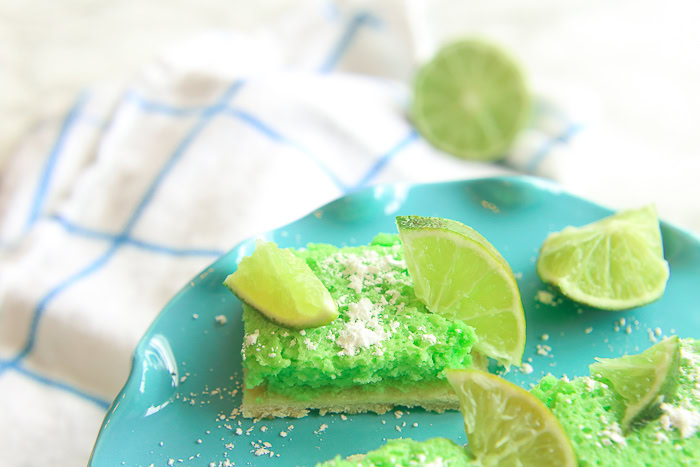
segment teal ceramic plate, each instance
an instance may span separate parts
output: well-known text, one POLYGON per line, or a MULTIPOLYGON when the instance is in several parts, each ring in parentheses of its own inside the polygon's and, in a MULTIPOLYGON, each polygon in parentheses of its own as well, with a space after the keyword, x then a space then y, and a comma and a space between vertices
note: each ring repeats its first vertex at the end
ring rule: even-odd
MULTIPOLYGON (((243 332, 240 303, 221 283, 235 269, 238 261, 253 250, 254 238, 240 244, 196 277, 165 307, 136 348, 131 375, 106 416, 93 451, 91 465, 211 465, 229 460, 237 465, 311 465, 334 456, 360 453, 379 447, 387 439, 406 437, 422 440, 441 435, 464 444, 463 422, 458 412, 437 414, 411 409, 398 418, 396 413, 347 416, 310 414, 307 418, 253 421, 234 416, 241 401, 241 348, 243 332), (224 315, 227 324, 216 324, 215 316, 224 315)), ((334 201, 302 219, 263 235, 283 247, 303 247, 309 242, 324 242, 340 245, 357 245, 369 242, 377 232, 395 232, 394 216, 411 214, 452 218, 471 226, 484 235, 506 257, 518 279, 527 320, 526 359, 531 358, 534 373, 509 372, 505 377, 525 387, 547 373, 572 376, 588 374, 588 366, 596 356, 607 357, 637 352, 651 345, 649 333, 658 328, 665 334, 700 337, 700 242, 692 235, 663 223, 664 252, 672 273, 663 298, 653 304, 622 312, 596 311, 569 301, 542 283, 534 270, 538 249, 548 233, 570 225, 582 225, 610 214, 610 210, 563 192, 558 186, 533 178, 506 177, 421 185, 389 185, 370 188, 334 201), (537 299, 539 290, 554 294, 554 302, 548 305, 537 299), (631 334, 615 327, 621 317, 630 325, 631 334), (551 347, 546 356, 536 354, 538 344, 551 347)))

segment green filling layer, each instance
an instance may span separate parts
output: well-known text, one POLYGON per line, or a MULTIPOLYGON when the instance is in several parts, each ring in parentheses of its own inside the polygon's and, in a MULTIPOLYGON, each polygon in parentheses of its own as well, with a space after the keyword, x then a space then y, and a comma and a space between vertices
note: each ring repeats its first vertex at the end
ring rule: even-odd
MULTIPOLYGON (((620 431, 614 426, 622 412, 621 402, 609 388, 588 378, 577 378, 569 383, 550 376, 544 378, 530 391, 548 406, 559 420, 572 442, 581 466, 678 465, 697 465, 700 448, 700 431, 684 439, 677 428, 665 429, 662 417, 634 427, 625 437, 618 437, 620 431)), ((696 386, 699 377, 698 370, 698 342, 691 339, 684 340, 678 391, 674 399, 666 402, 673 406, 678 406, 696 414, 700 411, 700 386, 696 386)))
POLYGON ((387 444, 376 450, 370 452, 356 460, 346 460, 337 455, 335 459, 317 465, 317 467, 381 467, 438 465, 448 467, 467 466, 472 465, 465 450, 453 442, 444 438, 434 438, 423 442, 419 442, 408 439, 397 439, 388 441, 387 444))
POLYGON ((473 329, 460 321, 454 321, 429 312, 413 293, 412 282, 403 262, 403 253, 397 235, 379 234, 369 246, 339 248, 325 244, 309 244, 305 250, 294 252, 306 262, 327 288, 338 305, 340 317, 328 325, 302 331, 296 331, 276 325, 255 310, 244 305, 243 316, 246 334, 243 351, 247 387, 252 388, 265 383, 268 390, 304 400, 310 398, 309 389, 331 387, 338 389, 370 384, 378 391, 384 386, 396 386, 400 382, 409 390, 415 384, 444 380, 444 369, 470 367, 472 362, 470 351, 476 339, 473 329), (348 349, 347 342, 350 328, 359 322, 374 336, 385 336, 366 348, 361 345, 348 349), (371 302, 373 320, 353 320, 353 309, 364 298, 371 302), (357 291, 358 277, 362 277, 361 290, 357 291))

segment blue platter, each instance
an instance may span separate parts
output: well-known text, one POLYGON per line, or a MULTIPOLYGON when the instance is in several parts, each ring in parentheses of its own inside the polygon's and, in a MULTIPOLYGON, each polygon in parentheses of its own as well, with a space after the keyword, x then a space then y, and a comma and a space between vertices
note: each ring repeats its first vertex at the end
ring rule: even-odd
MULTIPOLYGON (((460 443, 466 442, 460 413, 439 414, 403 409, 404 414, 320 415, 316 412, 302 419, 249 420, 231 415, 240 405, 242 324, 240 303, 221 283, 235 269, 239 260, 253 251, 254 238, 238 245, 187 284, 162 311, 135 349, 131 374, 107 414, 93 450, 91 466, 130 465, 219 465, 227 459, 236 465, 311 465, 339 454, 345 456, 377 448, 388 439, 406 437, 421 440, 441 435, 460 443), (216 324, 215 316, 225 315, 226 325, 216 324), (271 452, 256 456, 261 447, 271 452)), ((542 283, 534 270, 538 249, 548 233, 570 225, 583 225, 610 214, 610 210, 562 191, 557 185, 529 177, 501 177, 445 183, 416 185, 395 184, 368 188, 332 202, 296 222, 260 235, 285 247, 302 247, 311 242, 325 242, 341 246, 367 244, 378 232, 395 232, 394 216, 410 214, 454 218, 476 229, 502 253, 516 274, 527 319, 527 342, 524 357, 535 370, 529 375, 513 370, 504 377, 526 388, 547 373, 572 376, 586 375, 594 357, 610 357, 639 352, 652 344, 649 334, 658 327, 664 335, 675 333, 682 337, 700 337, 700 241, 694 235, 662 222, 665 256, 672 272, 663 298, 653 304, 621 312, 596 311, 570 301, 542 283), (541 290, 555 295, 551 305, 536 298, 541 290), (548 355, 537 355, 537 345, 549 345, 548 355), (624 317, 625 327, 615 326, 624 317)))

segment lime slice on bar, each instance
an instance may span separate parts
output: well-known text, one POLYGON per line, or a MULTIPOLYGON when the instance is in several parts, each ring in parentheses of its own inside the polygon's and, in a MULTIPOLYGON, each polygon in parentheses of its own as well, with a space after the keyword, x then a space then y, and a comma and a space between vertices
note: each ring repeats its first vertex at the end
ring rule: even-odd
POLYGON ((518 286, 511 269, 506 261, 485 238, 469 227, 456 221, 440 218, 412 216, 401 216, 396 219, 409 274, 413 280, 415 294, 432 312, 460 320, 475 328, 478 339, 475 349, 479 352, 497 360, 506 367, 521 365, 525 342, 525 319, 518 286))
POLYGON ((663 294, 669 274, 669 267, 663 256, 662 239, 655 207, 650 205, 639 209, 623 211, 582 227, 567 227, 560 232, 550 234, 541 247, 537 264, 537 272, 542 280, 555 286, 565 295, 575 301, 597 308, 612 310, 620 310, 640 306, 659 299, 663 294))
POLYGON ((608 385, 624 402, 625 409, 620 424, 624 432, 627 432, 632 424, 637 421, 652 418, 660 414, 659 406, 664 400, 669 401, 676 393, 680 368, 680 339, 676 336, 671 336, 656 344, 640 354, 624 356, 612 359, 602 358, 596 358, 597 362, 590 365, 590 373, 592 377, 608 385))
POLYGON ((557 419, 541 401, 525 390, 497 376, 475 369, 463 369, 447 371, 447 379, 458 395, 468 441, 467 447, 476 460, 476 465, 485 466, 555 466, 566 467, 579 465, 569 438, 557 419))
POLYGON ((224 284, 242 301, 260 312, 272 321, 289 328, 300 329, 318 327, 329 323, 339 316, 336 304, 329 292, 305 262, 288 250, 279 248, 275 243, 258 241, 254 252, 241 260, 236 271, 225 279, 224 284))
POLYGON ((415 77, 412 116, 416 128, 435 147, 449 153, 466 159, 487 161, 502 158, 529 116, 530 100, 523 76, 517 64, 507 55, 495 46, 479 40, 463 40, 448 45, 439 50, 434 58, 420 69, 415 77))

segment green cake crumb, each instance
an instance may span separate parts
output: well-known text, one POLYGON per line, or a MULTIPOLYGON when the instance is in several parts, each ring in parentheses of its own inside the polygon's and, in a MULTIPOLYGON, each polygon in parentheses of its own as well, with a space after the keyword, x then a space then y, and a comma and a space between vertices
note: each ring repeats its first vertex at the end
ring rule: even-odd
POLYGON ((445 438, 434 438, 423 442, 419 442, 409 439, 398 439, 390 440, 382 447, 365 455, 357 456, 352 456, 352 460, 337 456, 332 460, 318 464, 317 467, 391 467, 395 466, 402 467, 414 467, 431 465, 444 467, 473 466, 464 448, 445 438))
POLYGON ((623 409, 620 401, 607 386, 588 377, 577 378, 571 381, 557 379, 550 375, 546 376, 530 391, 548 406, 559 420, 572 442, 581 466, 680 465, 698 465, 700 452, 700 366, 700 342, 692 339, 684 339, 681 348, 681 365, 678 391, 673 400, 665 401, 662 405, 663 414, 658 418, 637 426, 624 437, 617 421, 623 409))
POLYGON ((332 387, 337 390, 362 385, 367 390, 380 390, 384 386, 410 391, 414 387, 444 379, 444 369, 471 367, 471 349, 477 338, 472 328, 460 321, 451 320, 431 312, 414 296, 412 282, 403 259, 403 252, 397 235, 379 234, 369 246, 339 248, 328 244, 309 244, 306 249, 293 251, 305 261, 329 291, 337 304, 340 316, 330 324, 312 329, 297 331, 278 326, 251 308, 243 306, 245 329, 243 355, 247 387, 252 388, 265 384, 268 391, 277 392, 302 400, 313 398, 315 389, 332 387))

